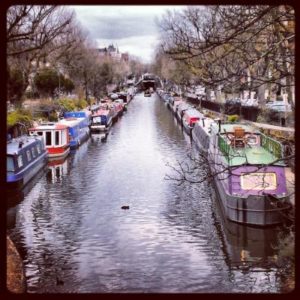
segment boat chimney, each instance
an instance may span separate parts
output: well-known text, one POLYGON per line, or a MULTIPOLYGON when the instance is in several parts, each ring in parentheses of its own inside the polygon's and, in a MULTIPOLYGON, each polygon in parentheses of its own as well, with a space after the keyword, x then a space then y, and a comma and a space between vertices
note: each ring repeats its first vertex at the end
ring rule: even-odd
POLYGON ((20 148, 18 149, 22 148, 23 144, 23 141, 20 141, 19 144, 18 148, 20 148))

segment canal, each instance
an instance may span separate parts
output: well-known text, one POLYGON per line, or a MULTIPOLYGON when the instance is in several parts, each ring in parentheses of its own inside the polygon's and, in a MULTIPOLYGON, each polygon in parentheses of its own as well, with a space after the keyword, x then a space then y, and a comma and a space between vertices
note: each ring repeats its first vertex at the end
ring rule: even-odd
MULTIPOLYGON (((167 164, 176 165, 177 160, 182 161, 194 146, 163 102, 156 94, 146 98, 141 94, 137 94, 130 104, 128 110, 111 129, 105 141, 98 135, 94 135, 73 154, 64 161, 53 166, 47 166, 22 193, 11 195, 8 200, 7 221, 8 232, 23 256, 29 292, 39 293, 54 292, 102 293, 111 292, 193 292, 217 293, 240 292, 280 292, 281 284, 277 263, 277 238, 280 228, 262 229, 249 228, 226 221, 219 206, 213 185, 207 182, 193 185, 186 183, 179 186, 173 181, 165 180, 165 175, 172 171, 167 164), (120 209, 124 205, 128 205, 129 209, 120 209)), ((207 177, 207 165, 199 169, 199 176, 207 177)))

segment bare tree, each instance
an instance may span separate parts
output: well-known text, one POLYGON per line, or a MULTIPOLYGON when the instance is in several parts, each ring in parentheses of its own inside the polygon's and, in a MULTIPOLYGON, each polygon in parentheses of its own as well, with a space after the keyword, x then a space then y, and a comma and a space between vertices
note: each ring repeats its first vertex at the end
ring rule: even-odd
POLYGON ((163 50, 174 60, 183 61, 205 86, 215 88, 220 85, 230 90, 238 90, 246 86, 251 89, 256 89, 265 84, 272 84, 288 90, 289 100, 292 104, 292 89, 294 85, 294 43, 295 39, 294 26, 294 11, 292 7, 286 6, 210 6, 205 8, 201 7, 190 7, 182 12, 168 12, 159 23, 161 30, 163 50))

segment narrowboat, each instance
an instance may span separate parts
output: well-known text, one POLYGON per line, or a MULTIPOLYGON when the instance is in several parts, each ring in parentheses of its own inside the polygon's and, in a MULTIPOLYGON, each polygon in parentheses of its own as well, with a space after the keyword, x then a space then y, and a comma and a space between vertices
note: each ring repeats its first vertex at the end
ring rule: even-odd
POLYGON ((124 110, 125 112, 127 109, 127 104, 121 99, 117 99, 114 102, 118 107, 119 112, 119 116, 121 116, 124 110))
POLYGON ((147 91, 144 91, 144 97, 151 97, 151 92, 149 90, 145 90, 147 91))
POLYGON ((182 116, 183 118, 184 111, 191 108, 191 106, 185 102, 182 103, 177 106, 177 111, 175 115, 180 122, 182 121, 182 116))
POLYGON ((174 97, 174 98, 170 100, 170 107, 173 113, 176 114, 178 106, 183 103, 185 102, 181 99, 183 98, 178 97, 174 97))
POLYGON ((47 151, 45 147, 44 138, 40 136, 34 135, 36 136, 23 136, 13 139, 9 140, 7 143, 7 182, 9 188, 21 188, 25 186, 46 164, 48 159, 48 155, 47 151))
POLYGON ((70 150, 69 139, 69 132, 67 126, 60 123, 55 122, 43 123, 33 128, 29 128, 29 135, 36 135, 43 136, 45 141, 45 146, 48 152, 49 158, 52 159, 52 158, 65 157, 69 154, 70 150))
POLYGON ((123 106, 118 103, 113 102, 111 103, 110 104, 110 109, 112 113, 112 122, 114 123, 119 119, 117 118, 121 115, 123 108, 121 107, 123 106))
POLYGON ((90 129, 89 126, 90 124, 89 117, 66 117, 66 118, 59 120, 58 124, 64 125, 68 127, 70 139, 69 145, 70 143, 70 149, 75 149, 77 148, 89 138, 90 129))
POLYGON ((94 113, 92 114, 91 121, 92 119, 90 128, 91 132, 95 132, 106 131, 110 128, 112 124, 113 110, 110 108, 109 107, 108 103, 107 105, 101 105, 99 109, 94 113))
POLYGON ((183 126, 186 132, 187 132, 190 136, 196 122, 200 120, 203 116, 199 111, 193 108, 191 108, 186 110, 185 110, 183 114, 182 121, 183 126))
POLYGON ((210 118, 204 117, 203 118, 195 123, 195 125, 192 131, 192 138, 198 148, 202 151, 207 154, 209 147, 211 135, 211 124, 216 121, 210 118))
POLYGON ((130 94, 124 91, 120 92, 118 94, 118 99, 122 99, 124 103, 124 105, 126 105, 131 101, 131 97, 130 94))
POLYGON ((80 124, 85 127, 89 127, 91 123, 91 118, 92 112, 88 110, 83 110, 85 111, 72 111, 64 112, 64 118, 82 118, 85 120, 80 124))
POLYGON ((284 220, 284 215, 291 207, 287 191, 285 172, 285 165, 281 159, 283 158, 283 147, 279 142, 269 137, 249 126, 242 124, 222 124, 211 123, 211 139, 208 152, 208 156, 211 170, 224 211, 228 219, 232 221, 244 224, 258 226, 268 226, 282 223, 284 220))

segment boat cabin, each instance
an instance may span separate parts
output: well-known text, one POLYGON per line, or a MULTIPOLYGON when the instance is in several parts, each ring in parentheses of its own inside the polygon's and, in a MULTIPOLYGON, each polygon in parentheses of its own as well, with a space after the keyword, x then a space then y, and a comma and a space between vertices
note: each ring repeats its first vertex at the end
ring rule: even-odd
POLYGON ((194 109, 188 109, 184 111, 183 117, 183 121, 186 122, 189 127, 194 127, 195 123, 199 121, 202 116, 202 115, 198 110, 194 109))
POLYGON ((56 157, 60 156, 65 155, 69 152, 69 135, 68 128, 66 125, 58 123, 44 123, 40 125, 29 129, 29 134, 32 136, 36 135, 43 136, 45 141, 45 145, 48 151, 50 157, 56 157))
POLYGON ((14 138, 7 142, 7 183, 16 183, 20 182, 25 185, 38 171, 46 162, 48 155, 45 146, 44 142, 43 137, 37 136, 20 136, 22 137, 14 138))

